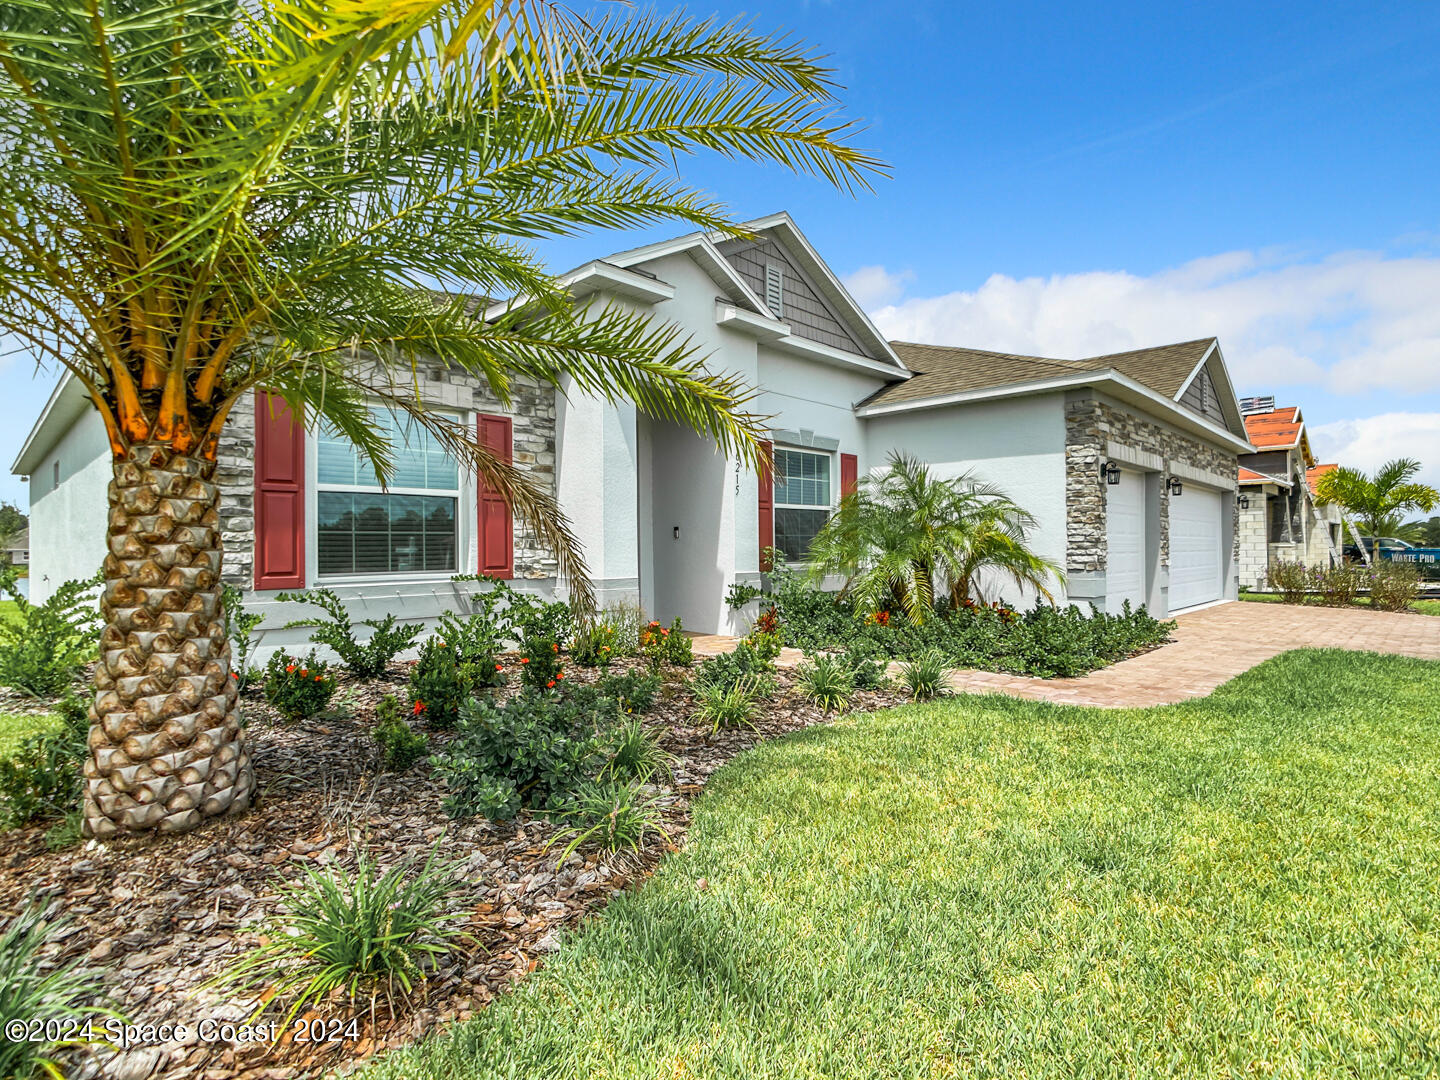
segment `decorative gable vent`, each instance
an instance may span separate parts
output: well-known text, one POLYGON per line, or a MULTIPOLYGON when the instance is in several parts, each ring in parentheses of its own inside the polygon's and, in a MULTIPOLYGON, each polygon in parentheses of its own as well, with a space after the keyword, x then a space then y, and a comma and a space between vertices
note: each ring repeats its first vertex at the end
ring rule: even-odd
POLYGON ((783 268, 773 263, 765 263, 765 300, 766 304, 777 319, 783 319, 784 291, 784 275, 783 268))

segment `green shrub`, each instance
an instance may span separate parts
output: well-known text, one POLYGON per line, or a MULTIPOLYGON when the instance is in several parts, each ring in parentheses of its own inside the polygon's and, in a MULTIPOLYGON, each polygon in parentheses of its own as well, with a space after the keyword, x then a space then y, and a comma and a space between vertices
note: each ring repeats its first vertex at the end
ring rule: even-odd
POLYGON ((601 620, 615 630, 614 655, 618 657, 628 657, 638 655, 640 636, 647 621, 643 610, 639 605, 621 601, 607 605, 601 614, 601 620))
POLYGON ((401 715, 398 700, 394 694, 384 697, 376 708, 377 722, 372 734, 378 746, 382 763, 386 770, 394 772, 403 772, 428 754, 429 745, 427 736, 410 728, 401 715))
POLYGON ((231 664, 239 692, 247 689, 256 669, 251 663, 255 645, 254 632, 264 620, 263 615, 246 611, 243 604, 243 592, 231 584, 223 586, 222 601, 227 635, 231 644, 231 664))
POLYGON ((464 707, 458 735, 441 754, 432 755, 431 767, 450 790, 444 802, 445 811, 456 818, 480 815, 496 819, 511 818, 522 806, 538 810, 554 809, 580 785, 596 776, 608 758, 602 733, 614 720, 613 703, 609 712, 584 699, 526 691, 502 705, 485 699, 474 699, 464 707))
POLYGON ((67 1021, 79 1017, 116 1016, 111 1010, 96 1006, 105 993, 98 975, 78 969, 78 960, 57 966, 47 954, 64 922, 47 920, 45 908, 33 901, 8 920, 0 934, 0 1031, 7 1031, 12 1023, 52 1025, 56 1035, 48 1040, 0 1039, 0 1077, 22 1079, 45 1075, 59 1077, 65 1075, 50 1055, 73 1044, 59 1038, 67 1021))
POLYGON ((352 622, 341 600, 333 590, 323 588, 299 593, 279 593, 276 600, 307 604, 321 609, 325 615, 292 621, 284 628, 307 628, 312 630, 310 639, 312 643, 329 647, 339 658, 348 671, 357 678, 370 679, 382 676, 395 656, 411 646, 423 628, 418 625, 400 626, 394 614, 387 614, 383 620, 366 619, 357 624, 352 622), (354 629, 356 625, 368 627, 372 632, 368 640, 362 644, 355 638, 354 629))
POLYGON ((820 654, 812 660, 802 663, 797 670, 797 683, 802 692, 827 712, 844 708, 848 703, 855 689, 853 669, 842 658, 828 654, 820 654))
POLYGON ((1302 562, 1282 560, 1278 560, 1270 566, 1267 572, 1267 581, 1270 588, 1279 593, 1283 602, 1290 604, 1303 604, 1312 583, 1308 569, 1302 562))
POLYGON ((612 781, 585 785, 569 799, 556 815, 565 825, 550 842, 569 841, 560 858, 562 862, 583 843, 593 842, 606 852, 637 851, 649 835, 664 835, 657 799, 645 793, 640 781, 612 781))
POLYGON ((81 668, 97 656, 101 622, 93 591, 102 583, 99 574, 90 579, 65 581, 44 604, 33 604, 20 592, 14 567, 0 567, 0 588, 16 606, 14 612, 0 621, 0 684, 35 698, 50 698, 68 688, 81 668))
POLYGON ((945 678, 947 666, 944 656, 938 652, 930 652, 912 661, 902 664, 900 671, 900 681, 911 693, 916 701, 928 700, 941 695, 945 690, 945 678))
POLYGON ((457 724, 461 707, 468 696, 468 690, 461 673, 454 650, 444 641, 432 636, 422 645, 418 659, 411 669, 408 681, 408 696, 414 715, 423 715, 427 725, 436 730, 450 730, 457 724))
POLYGON ((428 976, 427 968, 448 951, 463 914, 446 913, 446 897, 459 886, 453 865, 437 862, 435 849, 418 869, 410 858, 381 873, 366 850, 360 849, 353 874, 338 866, 322 869, 305 866, 305 879, 280 886, 280 912, 262 943, 216 981, 244 986, 274 988, 255 1012, 289 1005, 285 1023, 306 1009, 343 995, 352 1011, 382 999, 394 1009, 396 992, 405 997, 428 976))
POLYGON ((693 640, 683 632, 681 620, 677 617, 668 629, 668 633, 662 635, 664 644, 663 654, 665 662, 679 667, 689 667, 694 663, 693 640))
POLYGON ((39 820, 64 816, 75 811, 80 805, 83 763, 88 753, 89 720, 87 707, 78 696, 68 692, 58 706, 60 722, 54 729, 29 736, 9 758, 0 759, 0 822, 9 827, 18 827, 39 820))
POLYGON ((772 661, 763 657, 759 651, 748 642, 742 640, 731 652, 710 657, 700 663, 694 680, 697 686, 717 686, 726 690, 743 682, 759 695, 768 694, 773 689, 775 668, 772 661))
POLYGON ((264 690, 267 701, 288 720, 306 719, 326 710, 336 690, 336 682, 327 664, 316 659, 313 652, 302 659, 276 651, 267 663, 264 690))
POLYGON ((1321 605, 1335 607, 1348 607, 1354 603, 1362 589, 1368 584, 1366 572, 1362 566, 1350 563, 1342 563, 1334 567, 1313 569, 1311 573, 1313 588, 1321 605))
POLYGON ((668 638, 672 632, 658 621, 652 620, 641 630, 639 640, 639 653, 654 672, 660 672, 669 654, 668 638))
POLYGON ((888 670, 889 657, 868 642, 857 642, 849 647, 843 654, 844 661, 851 671, 855 689, 870 690, 883 688, 889 683, 888 670))
POLYGON ((637 717, 629 717, 610 731, 608 742, 610 757, 601 774, 603 778, 627 780, 647 781, 658 773, 670 775, 675 758, 661 747, 659 733, 649 728, 637 717))
POLYGON ((758 699, 762 692, 754 676, 748 676, 728 685, 720 683, 697 683, 694 689, 696 704, 694 719, 700 724, 710 726, 712 732, 744 726, 755 728, 759 712, 758 699))
POLYGON ((604 676, 595 682, 594 688, 600 695, 614 699, 618 704, 621 712, 628 714, 642 714, 649 711, 654 705, 663 682, 660 677, 652 673, 633 671, 604 676))
POLYGON ((1407 611, 1418 597, 1420 590, 1420 574, 1416 567, 1383 559, 1373 566, 1369 574, 1371 606, 1382 611, 1407 611))
POLYGON ((764 595, 763 589, 751 583, 736 581, 730 586, 726 595, 726 605, 731 610, 739 610, 752 601, 764 595))
POLYGON ((522 593, 512 589, 511 603, 506 612, 511 639, 522 643, 528 639, 548 639, 563 649, 573 635, 575 624, 574 612, 568 604, 562 601, 545 601, 534 594, 522 593))
POLYGON ((608 667, 617 656, 616 646, 618 635, 614 626, 603 621, 584 625, 577 629, 571 648, 571 655, 578 664, 588 667, 608 667))
POLYGON ((491 613, 483 611, 462 619, 449 612, 445 613, 438 622, 434 637, 443 642, 453 651, 464 682, 469 689, 476 690, 504 685, 505 679, 503 665, 499 660, 503 642, 495 617, 491 613))
POLYGON ((525 639, 522 643, 519 658, 521 682, 524 686, 536 690, 552 690, 558 687, 564 679, 564 670, 560 655, 560 645, 553 637, 537 635, 525 639))

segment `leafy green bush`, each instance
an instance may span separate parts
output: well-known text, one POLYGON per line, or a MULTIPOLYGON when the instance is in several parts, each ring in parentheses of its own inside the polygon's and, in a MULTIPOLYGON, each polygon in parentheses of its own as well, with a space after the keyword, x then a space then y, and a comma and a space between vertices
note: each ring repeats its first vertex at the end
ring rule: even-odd
POLYGON ((888 671, 889 657, 870 643, 862 641, 851 645, 843 654, 844 661, 851 671, 855 689, 869 690, 880 689, 889 683, 888 671))
POLYGON ((664 835, 656 797, 645 794, 642 781, 632 780, 627 782, 615 781, 587 784, 569 798, 556 815, 566 825, 550 842, 569 841, 561 856, 561 862, 582 844, 593 841, 604 851, 638 850, 648 835, 664 835))
POLYGON ((900 681, 911 693, 915 700, 921 701, 931 699, 942 694, 945 689, 945 676, 947 667, 944 656, 938 652, 929 652, 912 661, 902 664, 900 671, 900 681))
POLYGON ((232 646, 232 671, 235 675, 238 690, 243 692, 248 686, 253 675, 257 673, 251 661, 255 645, 254 632, 264 620, 263 615, 246 611, 243 604, 243 592, 231 584, 223 586, 222 601, 227 634, 232 646))
POLYGON ((80 804, 83 763, 88 752, 88 708, 78 696, 68 692, 59 705, 60 724, 54 729, 29 736, 11 757, 0 760, 0 821, 8 827, 17 827, 34 821, 71 814, 80 804))
POLYGON ((802 692, 827 712, 845 708, 855 690, 854 671, 842 658, 828 654, 821 654, 801 664, 796 671, 797 683, 802 692))
POLYGON ((624 714, 642 714, 649 711, 654 705, 663 681, 658 675, 637 671, 602 676, 594 685, 595 690, 602 696, 614 699, 624 714))
POLYGON ((752 601, 764 595, 763 589, 751 583, 736 581, 730 586, 726 595, 726 603, 728 608, 732 610, 739 610, 752 601))
POLYGON ((599 709, 593 702, 527 690, 503 705, 477 698, 466 704, 456 738, 440 754, 432 755, 431 766, 450 791, 443 803, 447 813, 458 818, 477 814, 495 819, 511 818, 522 806, 540 810, 556 809, 563 799, 598 774, 607 759, 602 729, 614 720, 614 711, 599 709))
POLYGON ((1384 611, 1407 611, 1418 597, 1420 588, 1420 574, 1416 567, 1387 560, 1383 560, 1376 563, 1371 569, 1369 576, 1371 607, 1384 611))
POLYGON ((583 625, 577 629, 571 647, 571 655, 579 665, 590 667, 608 667, 617 656, 615 645, 619 635, 612 624, 604 622, 595 622, 583 625))
POLYGON ((0 622, 0 684, 36 698, 50 698, 68 688, 81 668, 97 656, 101 622, 93 592, 102 582, 100 575, 84 580, 65 581, 44 604, 32 604, 19 588, 14 567, 0 567, 0 588, 15 605, 15 611, 0 622))
POLYGON ((1312 587, 1320 604, 1332 607, 1348 607, 1354 603, 1360 592, 1368 583, 1365 569, 1359 564, 1343 563, 1333 567, 1318 567, 1311 570, 1312 587))
POLYGON ((693 642, 683 631, 681 621, 678 616, 663 636, 664 645, 663 656, 666 663, 681 667, 689 667, 694 663, 693 642))
POLYGON ((675 758, 661 747, 658 732, 646 727, 638 717, 628 717, 610 732, 608 742, 610 757, 601 774, 602 778, 647 781, 657 773, 670 774, 675 758))
POLYGON ((535 690, 553 690, 564 680, 564 670, 560 655, 560 645, 554 638, 542 635, 528 636, 522 643, 519 660, 522 685, 535 690))
POLYGON ((1279 593, 1283 602, 1289 604, 1303 604, 1312 583, 1308 568, 1300 561, 1277 560, 1267 570, 1267 581, 1271 589, 1279 593))
POLYGON ((653 672, 658 673, 663 667, 669 653, 668 637, 671 631, 658 621, 652 620, 640 631, 639 652, 653 672))
POLYGON ((762 693, 756 676, 746 676, 731 684, 715 683, 697 683, 694 689, 696 704, 694 719, 701 725, 710 725, 712 732, 744 726, 755 728, 759 712, 758 700, 762 693))
POLYGON ((309 1007, 343 994, 352 1009, 381 999, 393 1005, 396 991, 405 997, 428 976, 427 968, 448 951, 463 914, 446 913, 446 897, 459 885, 453 865, 437 862, 435 849, 418 869, 410 858, 382 873, 362 847, 353 874, 339 866, 322 869, 306 866, 304 880, 280 886, 280 913, 263 943, 221 976, 219 983, 274 987, 274 997, 267 996, 257 1012, 289 1004, 285 1023, 309 1007))
POLYGON ((428 754, 429 745, 427 736, 410 728, 401 715, 398 699, 392 694, 384 697, 376 707, 377 723, 372 733, 379 749, 382 763, 387 770, 401 773, 428 754))
POLYGON ((768 694, 773 689, 775 669, 773 662, 765 657, 749 642, 742 640, 731 652, 709 657, 700 663, 694 680, 697 687, 717 686, 725 690, 744 682, 758 695, 768 694))
POLYGON ((279 593, 276 600, 307 604, 321 609, 325 615, 292 621, 284 627, 312 629, 311 642, 332 649, 350 673, 357 678, 368 679, 382 676, 395 656, 411 646, 423 628, 418 625, 400 626, 394 614, 387 614, 383 620, 366 619, 357 624, 352 622, 341 600, 333 590, 323 588, 297 593, 279 593), (362 644, 355 638, 354 629, 358 625, 368 627, 372 632, 368 640, 362 644))
POLYGON ((427 724, 435 730, 450 730, 457 725, 461 707, 468 695, 468 688, 465 683, 454 651, 446 642, 432 636, 422 645, 418 659, 411 669, 408 681, 408 697, 415 715, 423 715, 427 724))
POLYGON ((465 682, 475 689, 504 685, 503 667, 497 660, 502 650, 503 640, 495 618, 489 612, 481 612, 462 619, 447 611, 438 622, 434 637, 443 642, 452 650, 460 667, 470 670, 465 682))
POLYGON ((47 1040, 0 1038, 0 1077, 22 1079, 43 1075, 58 1077, 65 1075, 50 1055, 70 1045, 59 1037, 67 1020, 82 1016, 116 1015, 111 1010, 95 1006, 105 993, 98 975, 77 968, 78 960, 57 967, 45 953, 64 923, 47 921, 45 908, 33 901, 8 920, 0 934, 0 1031, 8 1031, 11 1023, 38 1024, 43 1031, 48 1022, 56 1034, 47 1040))
POLYGON ((286 718, 292 720, 306 719, 324 711, 328 707, 336 689, 336 682, 325 663, 316 659, 314 652, 303 658, 292 657, 277 651, 267 663, 264 690, 267 701, 286 718))

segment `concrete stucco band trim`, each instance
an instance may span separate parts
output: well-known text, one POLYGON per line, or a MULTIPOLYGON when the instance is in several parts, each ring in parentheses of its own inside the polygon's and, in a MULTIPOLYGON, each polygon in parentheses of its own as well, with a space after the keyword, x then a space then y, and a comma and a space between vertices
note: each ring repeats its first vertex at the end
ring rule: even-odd
POLYGON ((1107 441, 1105 448, 1106 457, 1120 464, 1126 464, 1139 468, 1157 472, 1164 471, 1164 459, 1159 455, 1147 452, 1125 444, 1113 441, 1107 441))
POLYGON ((1238 486, 1238 476, 1228 476, 1193 466, 1181 461, 1171 461, 1170 472, 1184 480, 1189 480, 1225 491, 1234 492, 1238 486))

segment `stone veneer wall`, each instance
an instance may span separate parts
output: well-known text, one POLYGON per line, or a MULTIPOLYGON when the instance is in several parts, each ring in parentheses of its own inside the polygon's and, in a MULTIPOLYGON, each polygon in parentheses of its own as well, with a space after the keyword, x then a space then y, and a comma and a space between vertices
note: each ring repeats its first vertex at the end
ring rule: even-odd
MULTIPOLYGON (((437 407, 512 416, 513 422, 513 454, 516 465, 538 476, 553 498, 555 491, 556 401, 553 387, 518 377, 513 380, 511 409, 503 409, 488 388, 474 376, 437 367, 417 372, 422 398, 437 407)), ((222 571, 224 581, 245 589, 253 588, 254 560, 254 495, 255 409, 253 395, 247 393, 234 409, 219 442, 217 480, 221 487, 220 517, 224 552, 222 571)), ((517 519, 514 529, 515 578, 546 579, 555 577, 557 568, 554 556, 542 546, 529 527, 517 519)), ((460 507, 460 513, 474 515, 476 508, 460 507)), ((460 572, 474 572, 472 565, 461 565, 460 572)))
MULTIPOLYGON (((1161 472, 1168 475, 1173 467, 1184 482, 1187 469, 1232 479, 1237 476, 1237 455, 1112 405, 1096 396, 1081 394, 1067 400, 1065 413, 1066 433, 1066 475, 1067 573, 1076 574, 1104 572, 1107 554, 1105 488, 1099 479, 1100 462, 1110 457, 1109 444, 1115 443, 1154 459, 1161 472)), ((1160 568, 1168 571, 1168 492, 1162 484, 1160 495, 1160 568)), ((1232 566, 1238 558, 1239 533, 1236 529, 1233 543, 1232 566)))

